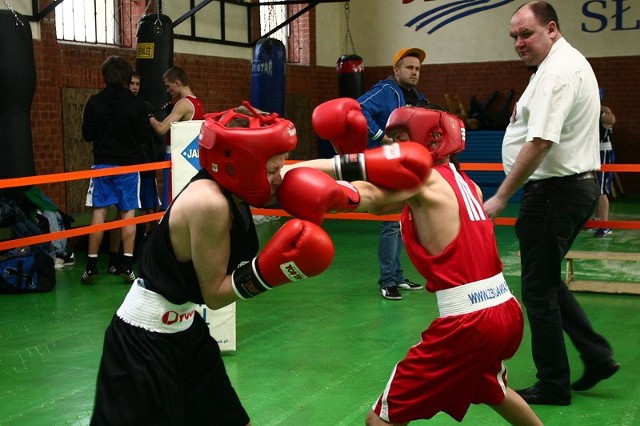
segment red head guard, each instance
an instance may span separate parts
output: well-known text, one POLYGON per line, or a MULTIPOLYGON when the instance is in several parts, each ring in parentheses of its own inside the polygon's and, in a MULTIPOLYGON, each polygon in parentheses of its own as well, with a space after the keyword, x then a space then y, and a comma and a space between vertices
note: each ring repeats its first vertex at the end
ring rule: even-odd
POLYGON ((274 113, 267 115, 259 113, 245 101, 244 104, 253 115, 247 115, 231 109, 223 112, 206 114, 200 133, 199 140, 200 149, 199 154, 200 165, 222 186, 252 205, 258 207, 266 205, 271 199, 271 190, 266 171, 266 162, 275 155, 288 152, 294 149, 297 143, 296 129, 291 121, 279 117, 274 113))
POLYGON ((446 112, 418 107, 407 106, 395 109, 390 115, 385 130, 388 135, 392 134, 394 130, 403 129, 407 131, 410 140, 422 144, 431 152, 434 164, 441 159, 464 150, 465 146, 465 130, 463 121, 456 116, 446 112))

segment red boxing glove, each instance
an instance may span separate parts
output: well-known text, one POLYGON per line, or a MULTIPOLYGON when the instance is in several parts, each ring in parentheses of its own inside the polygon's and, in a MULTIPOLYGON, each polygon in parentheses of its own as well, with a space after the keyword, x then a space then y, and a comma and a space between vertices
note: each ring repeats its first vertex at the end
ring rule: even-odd
POLYGON ((360 203, 360 196, 357 190, 348 182, 336 181, 325 173, 312 168, 301 167, 293 169, 286 173, 276 195, 277 200, 285 210, 293 216, 319 224, 323 222, 325 213, 353 211, 360 203))
POLYGON ((319 137, 330 141, 336 153, 341 154, 361 153, 367 148, 368 138, 367 121, 361 111, 361 106, 355 99, 349 98, 338 98, 323 103, 314 109, 312 116, 312 125, 316 133, 319 137))
POLYGON ((402 142, 386 145, 369 150, 361 154, 353 154, 334 157, 335 172, 338 179, 349 181, 364 180, 381 187, 393 190, 405 190, 418 187, 427 179, 431 172, 433 165, 432 156, 426 147, 414 142, 402 142))
POLYGON ((267 244, 259 255, 250 262, 238 267, 232 274, 232 287, 236 295, 242 299, 248 299, 283 284, 304 279, 318 275, 328 268, 332 261, 335 253, 333 244, 328 234, 320 227, 310 222, 298 219, 292 219, 281 227, 267 244))

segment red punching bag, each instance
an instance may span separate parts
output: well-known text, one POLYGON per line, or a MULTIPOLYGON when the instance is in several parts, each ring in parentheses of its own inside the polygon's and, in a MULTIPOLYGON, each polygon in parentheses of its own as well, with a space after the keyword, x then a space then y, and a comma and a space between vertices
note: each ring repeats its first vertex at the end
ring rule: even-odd
POLYGON ((348 97, 356 99, 357 98, 364 93, 363 88, 362 72, 363 70, 363 59, 357 55, 353 54, 351 55, 344 55, 339 58, 337 62, 336 69, 338 76, 338 81, 339 97, 348 97))
POLYGON ((359 56, 355 53, 355 49, 349 25, 349 18, 350 12, 349 7, 349 3, 345 3, 345 14, 346 28, 344 44, 344 51, 347 51, 348 40, 351 45, 351 50, 354 54, 344 54, 338 59, 336 68, 338 79, 338 97, 348 97, 356 99, 364 93, 363 84, 362 73, 364 69, 363 62, 363 58, 359 56))
POLYGON ((0 168, 0 179, 29 176, 35 175, 35 165, 33 153, 32 136, 30 118, 31 104, 35 92, 36 76, 31 28, 28 21, 24 16, 9 10, 0 10, 0 94, 0 160, 2 164, 0 168))

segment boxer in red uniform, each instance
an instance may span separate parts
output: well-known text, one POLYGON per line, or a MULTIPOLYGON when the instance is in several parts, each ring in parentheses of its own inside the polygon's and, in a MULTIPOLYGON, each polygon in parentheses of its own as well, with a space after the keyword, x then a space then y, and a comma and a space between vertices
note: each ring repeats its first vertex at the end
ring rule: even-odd
POLYGON ((218 345, 203 319, 195 310, 196 304, 206 304, 209 309, 218 309, 238 300, 251 298, 279 285, 317 275, 326 269, 333 259, 334 249, 329 236, 318 226, 305 220, 293 219, 284 224, 257 257, 258 239, 249 206, 263 206, 272 201, 277 187, 282 183, 280 172, 287 154, 297 143, 295 128, 291 122, 272 115, 259 114, 246 104, 247 115, 234 110, 207 115, 200 134, 200 161, 202 168, 172 203, 155 230, 145 244, 138 259, 140 276, 134 283, 106 331, 91 425, 177 425, 216 424, 228 426, 243 426, 251 424, 249 418, 227 376, 218 345))
MULTIPOLYGON (((436 294, 440 314, 422 334, 420 339, 394 368, 385 388, 366 418, 366 425, 406 425, 412 420, 429 419, 442 410, 461 422, 471 404, 487 404, 513 425, 542 425, 540 421, 524 400, 507 385, 507 370, 504 362, 515 354, 523 336, 523 315, 519 304, 504 279, 491 220, 484 211, 480 189, 457 166, 450 156, 464 149, 464 128, 460 119, 448 113, 416 107, 401 107, 391 114, 386 129, 387 134, 399 143, 382 156, 387 159, 395 158, 399 165, 387 169, 379 167, 380 157, 370 151, 363 154, 338 156, 333 160, 318 160, 302 163, 286 173, 277 195, 283 207, 295 216, 320 223, 325 212, 357 211, 387 214, 401 211, 402 236, 410 259, 426 280, 426 289, 436 294), (416 184, 410 177, 420 161, 427 167, 434 164, 430 173, 413 174, 413 178, 424 177, 416 184), (353 182, 334 181, 336 177, 353 182)), ((323 115, 323 120, 314 120, 314 125, 338 126, 340 130, 316 128, 317 133, 333 132, 336 150, 340 152, 358 151, 360 131, 350 125, 359 121, 352 117, 345 121, 345 108, 323 103, 313 113, 323 115)))
MULTIPOLYGON (((167 145, 166 150, 165 160, 171 160, 170 135, 170 131, 172 123, 192 120, 202 120, 204 116, 204 107, 202 103, 194 94, 190 87, 189 77, 185 70, 177 66, 173 66, 164 73, 163 78, 166 90, 171 98, 171 102, 162 107, 162 112, 164 117, 161 122, 155 115, 155 112, 150 112, 149 117, 149 121, 155 133, 159 135, 167 135, 166 140, 167 145)), ((170 203, 173 197, 171 189, 171 169, 163 169, 163 184, 162 205, 161 207, 164 211, 170 203)))

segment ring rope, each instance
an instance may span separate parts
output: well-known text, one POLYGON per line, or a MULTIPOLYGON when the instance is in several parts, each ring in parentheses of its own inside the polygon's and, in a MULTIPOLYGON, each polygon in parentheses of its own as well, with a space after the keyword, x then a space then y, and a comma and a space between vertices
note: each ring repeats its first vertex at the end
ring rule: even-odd
MULTIPOLYGON (((171 168, 171 160, 127 166, 121 166, 105 169, 78 171, 7 179, 0 179, 0 189, 84 179, 128 173, 148 171, 171 168)), ((0 241, 0 251, 6 250, 18 247, 42 243, 58 239, 74 237, 162 219, 164 212, 147 214, 127 219, 120 219, 100 224, 92 225, 34 236, 4 241, 0 241)), ((328 219, 366 220, 373 221, 396 221, 400 219, 400 214, 384 215, 379 216, 367 213, 334 213, 324 215, 328 219)), ((586 228, 608 227, 615 229, 640 229, 640 221, 610 221, 590 220, 585 223, 586 228)), ((461 163, 461 169, 467 171, 503 171, 503 163, 461 163)), ((640 164, 603 164, 600 170, 606 172, 640 172, 640 164)), ((268 216, 292 216, 282 209, 268 209, 251 207, 252 214, 268 216)), ((496 225, 513 226, 517 219, 513 217, 498 217, 493 220, 496 225)), ((298 160, 288 160, 286 164, 294 164, 298 160)))

